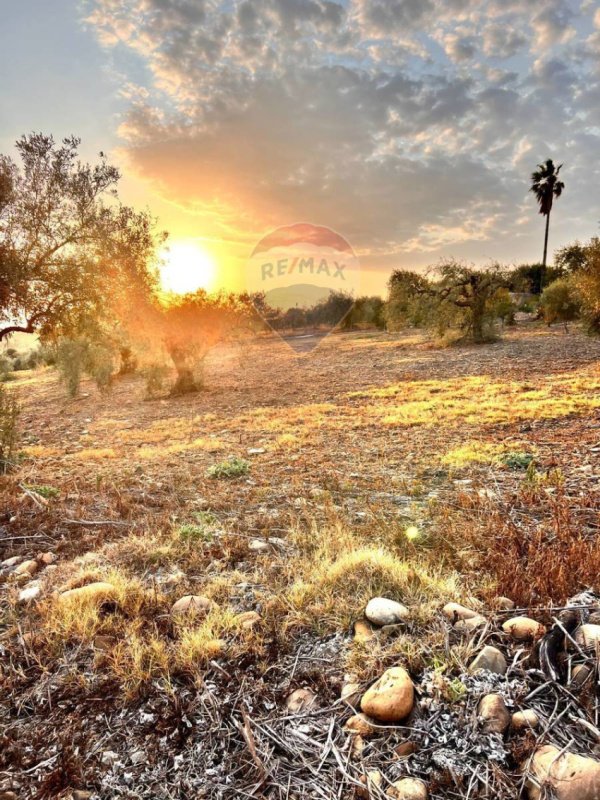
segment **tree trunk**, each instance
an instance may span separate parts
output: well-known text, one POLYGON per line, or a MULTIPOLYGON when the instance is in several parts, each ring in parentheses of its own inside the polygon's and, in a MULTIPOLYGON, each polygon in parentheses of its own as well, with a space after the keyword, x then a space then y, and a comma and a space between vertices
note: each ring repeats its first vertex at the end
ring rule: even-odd
POLYGON ((172 346, 167 349, 177 372, 177 378, 171 390, 171 395, 180 395, 198 391, 199 387, 196 382, 193 369, 190 365, 187 355, 180 347, 172 346))
POLYGON ((540 292, 543 288, 547 259, 547 251, 548 245, 549 231, 550 211, 546 216, 545 236, 544 241, 543 261, 542 264, 543 268, 540 292))

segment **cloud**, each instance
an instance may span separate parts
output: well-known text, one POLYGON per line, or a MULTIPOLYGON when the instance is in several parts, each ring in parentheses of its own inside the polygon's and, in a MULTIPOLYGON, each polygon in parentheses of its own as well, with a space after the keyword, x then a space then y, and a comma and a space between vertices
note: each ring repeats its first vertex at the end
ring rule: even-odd
POLYGON ((536 162, 550 156, 564 161, 567 190, 561 204, 567 215, 579 206, 569 195, 569 174, 583 177, 582 158, 598 146, 598 84, 592 9, 584 27, 575 28, 576 13, 566 0, 551 0, 541 7, 531 0, 347 0, 88 0, 86 18, 128 79, 122 91, 128 103, 119 127, 131 167, 165 198, 244 237, 276 225, 308 220, 337 228, 365 253, 430 257, 430 253, 472 252, 473 242, 497 250, 528 234, 521 205, 527 203, 528 175, 536 162))

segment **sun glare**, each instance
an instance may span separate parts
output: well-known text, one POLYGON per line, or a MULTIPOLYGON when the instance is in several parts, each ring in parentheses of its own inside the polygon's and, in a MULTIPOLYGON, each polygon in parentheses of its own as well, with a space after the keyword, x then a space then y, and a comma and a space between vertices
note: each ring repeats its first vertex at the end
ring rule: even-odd
POLYGON ((161 285, 165 291, 183 294, 201 289, 209 290, 213 288, 216 271, 215 263, 211 255, 197 243, 181 241, 172 243, 163 251, 162 256, 164 262, 160 272, 161 285))

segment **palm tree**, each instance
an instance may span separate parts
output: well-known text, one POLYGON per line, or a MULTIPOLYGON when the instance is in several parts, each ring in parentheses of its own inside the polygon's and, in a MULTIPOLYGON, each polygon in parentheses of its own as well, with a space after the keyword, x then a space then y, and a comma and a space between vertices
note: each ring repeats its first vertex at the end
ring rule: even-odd
POLYGON ((546 216, 545 236, 544 240, 543 263, 543 273, 546 268, 549 228, 550 215, 552 208, 554 198, 560 197, 564 188, 564 183, 558 179, 562 164, 556 167, 551 159, 547 159, 543 164, 539 164, 537 170, 532 173, 531 178, 532 183, 530 189, 536 196, 537 201, 539 205, 539 213, 546 216))

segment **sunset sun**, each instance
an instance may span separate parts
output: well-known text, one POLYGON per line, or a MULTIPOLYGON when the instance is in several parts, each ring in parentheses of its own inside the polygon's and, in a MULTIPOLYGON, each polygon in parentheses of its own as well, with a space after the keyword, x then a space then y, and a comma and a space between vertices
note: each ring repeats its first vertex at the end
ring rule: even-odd
POLYGON ((216 271, 216 265, 211 255, 200 245, 193 241, 172 242, 162 253, 163 264, 160 270, 160 279, 163 290, 183 294, 201 289, 209 290, 213 287, 216 271))

